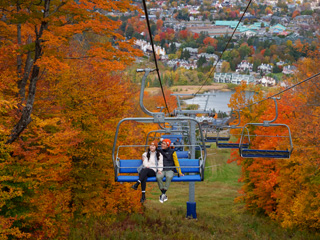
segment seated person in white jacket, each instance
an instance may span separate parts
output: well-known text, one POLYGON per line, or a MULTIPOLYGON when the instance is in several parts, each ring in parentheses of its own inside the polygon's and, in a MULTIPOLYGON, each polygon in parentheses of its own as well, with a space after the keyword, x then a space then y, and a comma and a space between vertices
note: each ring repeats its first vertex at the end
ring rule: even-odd
POLYGON ((146 200, 145 195, 146 186, 147 178, 150 177, 155 177, 157 173, 162 174, 163 168, 163 158, 162 154, 157 150, 158 146, 157 142, 153 141, 150 145, 147 152, 142 153, 143 168, 139 173, 139 179, 135 184, 130 187, 136 190, 137 190, 138 187, 141 182, 141 184, 142 196, 140 202, 142 203, 146 200))

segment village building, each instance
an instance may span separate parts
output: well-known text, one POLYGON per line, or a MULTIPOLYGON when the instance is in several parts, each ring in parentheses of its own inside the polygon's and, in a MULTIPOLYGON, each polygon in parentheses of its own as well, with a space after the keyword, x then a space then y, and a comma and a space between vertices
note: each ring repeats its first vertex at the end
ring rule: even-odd
POLYGON ((236 68, 236 72, 245 72, 247 71, 252 72, 253 70, 253 64, 252 64, 245 60, 244 60, 239 64, 238 64, 236 68))
POLYGON ((190 55, 197 55, 198 53, 198 48, 195 48, 187 47, 182 50, 187 51, 185 50, 189 51, 190 55))
POLYGON ((278 34, 284 32, 286 30, 286 26, 285 28, 284 26, 280 24, 277 24, 269 28, 269 32, 273 34, 278 34))
POLYGON ((219 83, 228 83, 239 84, 243 81, 244 81, 248 84, 251 83, 255 83, 255 79, 253 76, 249 75, 243 75, 235 73, 215 73, 214 76, 214 82, 219 83))
POLYGON ((197 67, 196 63, 192 63, 186 60, 182 59, 173 59, 171 60, 170 60, 166 62, 167 66, 173 68, 177 68, 181 67, 189 70, 190 69, 196 69, 197 67))
POLYGON ((273 68, 270 64, 260 64, 262 65, 258 66, 257 70, 259 71, 257 72, 261 72, 265 74, 271 73, 273 68))
POLYGON ((201 53, 197 55, 198 58, 203 57, 204 57, 208 60, 213 59, 215 59, 215 63, 219 58, 219 56, 215 54, 201 53))
POLYGON ((276 85, 276 80, 270 77, 264 76, 262 78, 257 80, 256 83, 257 84, 261 84, 263 86, 267 87, 271 87, 276 85))
MULTIPOLYGON (((187 30, 193 33, 193 34, 196 33, 200 34, 202 32, 207 32, 209 36, 213 38, 227 35, 231 36, 232 32, 233 34, 233 29, 227 26, 201 26, 203 27, 195 26, 190 26, 192 27, 187 27, 187 30)), ((236 31, 234 35, 235 36, 241 36, 242 33, 240 31, 236 31)))
MULTIPOLYGON (((134 45, 143 51, 146 55, 150 55, 153 52, 152 47, 150 43, 143 40, 137 39, 139 40, 135 40, 134 45)), ((165 49, 155 45, 154 47, 157 55, 159 56, 163 56, 166 55, 165 49)))
POLYGON ((282 73, 285 74, 294 74, 297 69, 296 67, 291 65, 286 65, 288 66, 284 66, 283 69, 282 73))

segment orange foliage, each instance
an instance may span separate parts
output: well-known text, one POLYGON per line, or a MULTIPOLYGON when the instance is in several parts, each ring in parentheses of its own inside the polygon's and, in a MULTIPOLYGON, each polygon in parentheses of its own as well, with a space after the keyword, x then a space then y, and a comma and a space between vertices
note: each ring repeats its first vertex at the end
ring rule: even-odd
POLYGON ((156 42, 160 42, 161 40, 160 36, 158 35, 157 34, 154 38, 155 43, 156 42))
MULTIPOLYGON (((275 123, 283 123, 288 125, 291 130, 294 148, 290 159, 241 158, 237 151, 233 151, 229 162, 235 161, 242 166, 242 175, 240 179, 244 184, 241 190, 241 195, 237 200, 243 200, 248 208, 254 212, 262 212, 281 223, 283 227, 317 230, 320 230, 320 200, 319 147, 320 126, 319 121, 320 110, 319 103, 320 88, 316 78, 298 86, 284 93, 278 103, 279 116, 275 123)), ((320 65, 320 55, 319 50, 310 51, 308 45, 297 42, 296 47, 307 51, 309 56, 297 63, 298 71, 294 77, 288 79, 286 84, 290 85, 309 77, 318 72, 320 65)), ((241 110, 241 123, 260 122, 274 118, 274 103, 270 99, 250 107, 251 111, 247 108, 241 110)), ((253 149, 288 149, 288 138, 276 138, 268 139, 260 137, 251 137, 253 149)), ((236 109, 251 103, 244 98, 245 85, 240 85, 231 99, 229 106, 236 109)), ((270 127, 266 128, 252 127, 249 130, 251 135, 264 135, 279 136, 284 135, 284 129, 280 127, 270 127)), ((254 101, 259 101, 262 97, 261 91, 256 97, 254 101)))
POLYGON ((158 19, 156 23, 157 29, 160 30, 163 26, 163 21, 160 19, 158 19))
POLYGON ((296 18, 295 17, 300 15, 300 11, 296 10, 292 13, 292 18, 296 18))
MULTIPOLYGON (((77 215, 115 215, 121 212, 132 212, 141 211, 138 193, 130 190, 129 184, 120 185, 114 182, 113 168, 111 152, 116 124, 121 119, 136 114, 137 99, 133 96, 139 92, 119 71, 123 71, 133 61, 135 56, 141 56, 141 51, 134 49, 131 40, 127 41, 115 32, 121 23, 111 19, 93 10, 99 8, 108 12, 114 9, 124 11, 133 9, 129 1, 109 1, 107 6, 103 0, 93 1, 84 0, 79 3, 72 0, 67 0, 59 5, 53 1, 41 1, 36 5, 33 0, 21 1, 20 10, 17 14, 17 1, 8 1, 0 3, 0 8, 7 11, 6 17, 9 24, 1 20, 0 55, 0 214, 1 240, 8 237, 38 239, 67 239, 72 221, 77 215), (35 54, 36 33, 40 39, 40 56, 32 67, 39 70, 36 88, 37 95, 33 104, 32 121, 12 145, 5 145, 6 138, 25 106, 17 96, 20 89, 19 82, 23 76, 28 54, 35 54), (21 24, 21 44, 17 38, 17 27, 16 22, 21 24), (44 3, 49 4, 49 17, 44 18, 44 3), (17 60, 20 56, 22 65, 21 70, 17 71, 17 60)), ((134 127, 125 126, 125 132, 120 134, 120 143, 125 140, 144 137, 138 124, 134 127)), ((28 95, 28 86, 25 93, 28 95)))
POLYGON ((184 39, 187 39, 187 36, 188 38, 191 33, 187 31, 189 30, 181 30, 179 33, 180 37, 184 39))
POLYGON ((219 42, 215 39, 210 37, 206 37, 203 41, 203 43, 207 46, 212 46, 216 48, 217 48, 217 43, 219 42))

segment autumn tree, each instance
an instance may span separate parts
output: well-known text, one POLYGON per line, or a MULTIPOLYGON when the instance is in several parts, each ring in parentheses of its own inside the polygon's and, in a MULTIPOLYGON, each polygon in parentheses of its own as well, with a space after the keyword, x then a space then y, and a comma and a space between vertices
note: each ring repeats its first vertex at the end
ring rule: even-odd
MULTIPOLYGON (((293 144, 293 151, 289 159, 255 158, 241 158, 237 151, 233 151, 229 161, 235 161, 242 166, 242 175, 240 181, 244 182, 239 199, 244 201, 247 208, 256 213, 261 212, 278 221, 283 227, 304 229, 318 231, 320 227, 319 216, 320 197, 319 180, 319 150, 318 146, 319 124, 318 118, 319 114, 319 91, 318 76, 297 86, 292 90, 284 92, 278 102, 278 117, 276 122, 288 125, 291 129, 293 144)), ((274 107, 269 100, 261 101, 262 97, 261 91, 255 95, 254 101, 260 103, 249 107, 244 106, 252 103, 245 99, 243 91, 246 87, 242 84, 230 100, 230 108, 241 108, 241 120, 243 124, 248 122, 263 122, 274 117, 274 107)), ((251 146, 255 149, 290 149, 288 142, 288 137, 283 136, 283 130, 279 127, 268 127, 263 130, 251 125, 248 132, 253 135, 251 139, 251 146), (267 136, 275 136, 270 140, 264 139, 267 136)), ((307 52, 307 57, 297 63, 298 71, 294 76, 287 79, 286 84, 290 86, 316 74, 320 65, 319 50, 310 51, 310 48, 307 52)), ((309 47, 298 43, 295 47, 299 52, 309 47)))
MULTIPOLYGON (((66 66, 63 59, 67 57, 90 57, 102 66, 112 61, 115 56, 123 60, 125 56, 130 58, 130 53, 121 51, 124 49, 131 48, 128 44, 122 41, 123 37, 114 33, 116 29, 120 27, 120 22, 113 21, 106 16, 95 10, 96 8, 107 11, 111 9, 111 5, 101 1, 94 3, 90 1, 83 1, 79 4, 73 1, 64 1, 64 2, 45 0, 38 4, 31 1, 8 1, 1 6, 2 14, 6 17, 1 26, 7 31, 15 25, 15 35, 5 39, 7 41, 15 44, 17 53, 13 53, 17 58, 17 74, 20 99, 23 104, 18 122, 14 127, 10 136, 7 142, 11 143, 16 140, 31 121, 31 115, 35 99, 36 87, 38 81, 44 72, 55 71, 66 66), (59 51, 61 45, 67 43, 68 39, 69 39, 82 32, 91 33, 103 36, 115 40, 115 42, 107 41, 103 43, 99 42, 93 43, 88 48, 86 53, 82 53, 83 56, 65 56, 63 52, 59 51), (121 48, 115 48, 117 41, 121 48), (110 57, 110 51, 113 53, 110 57)), ((121 10, 134 9, 128 2, 122 2, 120 3, 115 1, 113 7, 121 10)), ((120 69, 122 65, 114 65, 115 69, 120 69)))
POLYGON ((230 63, 225 61, 223 62, 222 63, 221 72, 226 73, 230 71, 230 63))
POLYGON ((163 25, 163 21, 160 19, 158 19, 156 23, 157 29, 158 31, 161 30, 161 29, 163 25))
MULTIPOLYGON (((127 41, 116 32, 122 21, 115 21, 100 12, 113 10, 123 11, 134 10, 129 1, 70 1, 54 1, 46 0, 35 3, 31 1, 8 1, 0 3, 1 24, 0 37, 0 95, 1 117, 0 124, 1 172, 0 189, 1 229, 5 229, 6 236, 22 237, 34 239, 65 239, 70 229, 71 218, 78 216, 117 214, 122 211, 139 211, 138 196, 130 191, 127 183, 120 187, 114 181, 111 152, 115 124, 122 118, 135 113, 133 102, 137 101, 133 96, 137 91, 129 85, 125 75, 120 73, 134 60, 134 56, 141 56, 141 52, 134 49, 131 41, 127 41)), ((134 128, 126 125, 126 131, 120 135, 120 143, 139 135, 132 132, 134 128)))
MULTIPOLYGON (((276 191, 279 205, 276 212, 271 216, 280 221, 283 227, 297 227, 301 229, 308 229, 317 230, 320 228, 320 224, 318 216, 320 203, 319 200, 320 191, 318 182, 319 176, 319 151, 318 147, 319 141, 317 137, 319 134, 319 123, 318 119, 319 113, 319 86, 317 77, 300 86, 296 87, 294 92, 290 92, 286 95, 287 99, 286 104, 293 107, 294 119, 293 117, 290 125, 292 129, 295 147, 295 151, 289 161, 279 163, 280 169, 280 174, 278 182, 279 187, 276 191)), ((288 80, 288 84, 293 84, 317 73, 320 65, 319 56, 319 50, 308 52, 308 57, 301 60, 297 63, 298 70, 297 74, 288 80)))
POLYGON ((207 46, 211 46, 215 48, 216 50, 217 46, 217 42, 219 42, 215 39, 210 37, 206 37, 203 41, 203 44, 207 46))

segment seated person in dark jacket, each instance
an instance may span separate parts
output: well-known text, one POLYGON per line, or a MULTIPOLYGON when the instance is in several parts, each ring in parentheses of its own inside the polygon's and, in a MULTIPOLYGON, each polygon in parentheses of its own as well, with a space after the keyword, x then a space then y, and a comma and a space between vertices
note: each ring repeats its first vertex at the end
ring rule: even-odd
POLYGON ((175 150, 170 148, 171 142, 169 139, 164 139, 162 142, 161 146, 161 150, 159 150, 163 157, 163 169, 162 173, 157 173, 156 178, 157 178, 158 186, 162 193, 160 196, 159 201, 162 203, 168 200, 168 198, 165 193, 168 189, 172 179, 174 175, 174 171, 176 168, 176 172, 177 170, 179 176, 184 176, 181 171, 178 159, 175 150), (163 181, 163 177, 166 177, 166 181, 164 185, 163 181))

